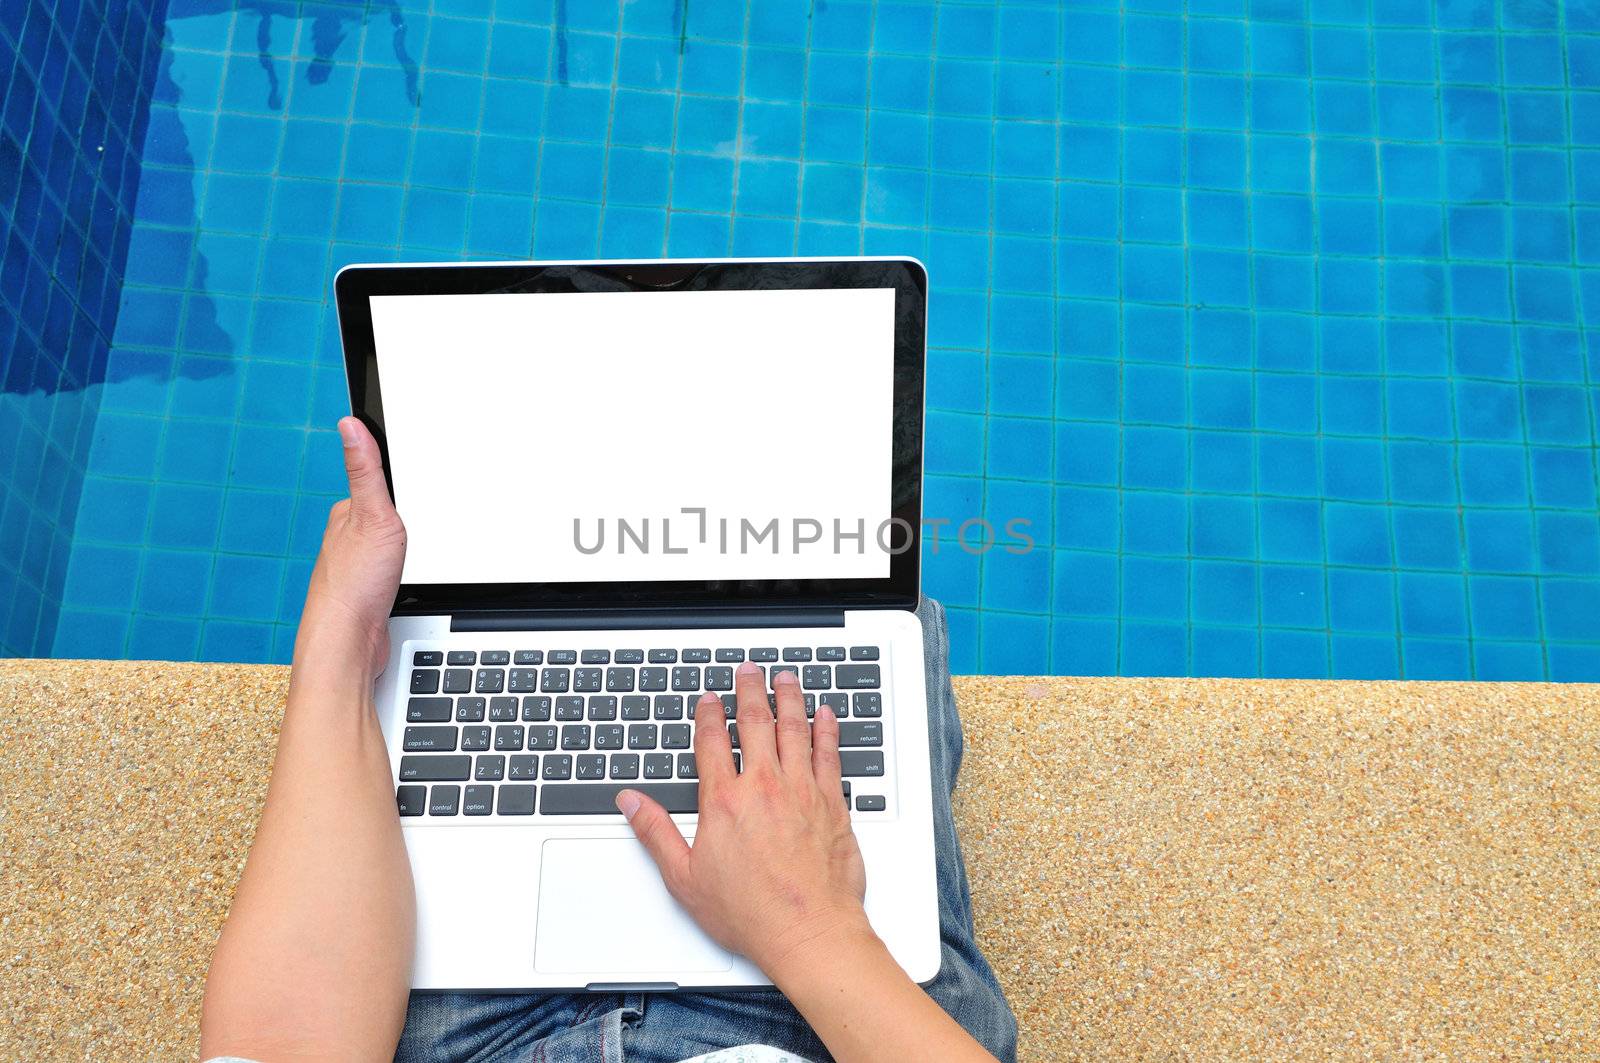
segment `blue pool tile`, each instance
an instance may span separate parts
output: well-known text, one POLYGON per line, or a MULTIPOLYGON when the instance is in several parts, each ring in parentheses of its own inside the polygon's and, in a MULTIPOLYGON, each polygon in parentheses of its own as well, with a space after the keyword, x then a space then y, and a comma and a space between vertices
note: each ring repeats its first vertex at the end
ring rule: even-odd
POLYGON ((265 663, 270 659, 273 643, 273 631, 271 625, 263 623, 251 623, 228 620, 208 620, 204 623, 200 651, 206 659, 233 661, 248 663, 265 663))
POLYGON ((1329 673, 1327 635, 1319 632, 1266 629, 1261 634, 1262 674, 1276 677, 1318 679, 1327 677, 1329 673))
POLYGON ((185 661, 194 659, 199 648, 200 620, 138 614, 133 616, 127 638, 126 651, 129 657, 135 659, 185 661))
POLYGON ((1526 510, 1486 510, 1468 509, 1462 515, 1468 564, 1475 571, 1525 573, 1534 570, 1533 516, 1526 510))
MULTIPOLYGON (((1543 648, 1538 642, 1490 642, 1475 640, 1473 644, 1472 678, 1486 681, 1543 681, 1546 677, 1543 648)), ((1449 678, 1460 679, 1459 674, 1449 678)))
POLYGON ((1392 563, 1389 523, 1387 507, 1338 503, 1328 503, 1324 508, 1324 523, 1327 539, 1327 558, 1331 564, 1386 568, 1392 563))
POLYGON ((1051 626, 1052 645, 1049 664, 1051 674, 1074 675, 1104 675, 1118 673, 1117 654, 1118 630, 1115 620, 1087 620, 1058 616, 1053 618, 1051 626))
POLYGON ((986 611, 981 618, 982 662, 985 671, 992 674, 1010 674, 1033 675, 1046 673, 1048 667, 1049 637, 1049 618, 1044 616, 1021 615, 986 611))
POLYGON ((1190 672, 1207 676, 1252 677, 1259 675, 1259 636, 1253 628, 1210 627, 1195 626, 1191 633, 1190 672))
POLYGON ((1032 479, 1047 479, 1050 474, 1051 453, 1050 446, 1052 433, 1050 421, 1005 417, 991 417, 988 422, 988 447, 986 470, 992 476, 1032 479))
POLYGON ((1188 563, 1180 559, 1172 559, 1125 556, 1121 559, 1122 616, 1144 619, 1182 621, 1188 616, 1188 563))
POLYGON ((1054 553, 1052 609, 1055 613, 1090 617, 1113 616, 1117 614, 1119 589, 1118 560, 1113 554, 1058 550, 1054 553))
MULTIPOLYGON (((942 541, 936 551, 931 548, 924 550, 924 576, 928 593, 936 597, 949 607, 962 607, 975 608, 979 606, 979 596, 981 561, 979 556, 962 549, 953 541, 942 541)), ((947 529, 947 533, 953 535, 955 531, 947 529)))
POLYGON ((1470 644, 1463 640, 1419 639, 1406 638, 1402 644, 1405 678, 1409 680, 1450 680, 1471 674, 1470 644))
POLYGON ((229 554, 219 554, 211 575, 207 616, 246 620, 272 620, 277 614, 278 598, 283 569, 283 559, 229 554))
POLYGON ((1377 501, 1385 499, 1385 490, 1382 446, 1375 440, 1347 438, 1325 438, 1321 444, 1324 490, 1329 498, 1359 501, 1377 501))
POLYGON ((206 592, 213 560, 210 553, 156 550, 150 549, 144 554, 139 586, 137 608, 142 612, 200 617, 204 615, 206 592))
POLYGON ((1337 631, 1368 632, 1393 632, 1396 626, 1395 576, 1390 573, 1381 571, 1333 568, 1326 571, 1330 626, 1337 631))
POLYGON ((1595 466, 1591 455, 1586 449, 1535 447, 1529 450, 1531 465, 1533 503, 1538 506, 1593 510, 1596 506, 1595 466))
POLYGON ((1184 626, 1177 624, 1123 622, 1120 631, 1120 674, 1135 676, 1174 676, 1187 674, 1188 669, 1187 637, 1184 626))
POLYGON ((63 593, 63 599, 76 607, 127 612, 133 607, 138 575, 139 552, 136 548, 83 544, 74 550, 63 593))
POLYGON ((1186 556, 1189 551, 1189 499, 1183 494, 1160 492, 1130 491, 1122 493, 1122 548, 1129 553, 1176 557, 1186 556))
POLYGON ((1332 677, 1338 679, 1400 679, 1399 647, 1392 636, 1386 638, 1335 633, 1332 637, 1332 654, 1331 669, 1332 677))
POLYGON ((1520 447, 1464 444, 1457 448, 1459 465, 1462 501, 1469 505, 1516 506, 1524 503, 1528 495, 1526 454, 1520 447))
POLYGON ((1191 619, 1198 623, 1216 623, 1254 626, 1258 620, 1258 599, 1255 566, 1243 563, 1195 561, 1191 568, 1191 619))
POLYGON ((60 657, 99 659, 121 659, 125 654, 129 617, 123 613, 96 612, 91 610, 67 608, 60 613, 55 639, 53 654, 60 657))
POLYGON ((1059 546, 1108 551, 1117 549, 1122 521, 1120 514, 1121 494, 1111 489, 1064 486, 1055 487, 1055 543, 1059 546))
POLYGON ((1262 565, 1259 569, 1261 622, 1270 627, 1293 628, 1324 628, 1327 623, 1323 569, 1313 565, 1274 565, 1262 565))
POLYGON ((1465 589, 1461 577, 1452 575, 1424 573, 1400 573, 1399 578, 1401 626, 1406 636, 1443 637, 1466 637, 1467 631, 1465 589))
POLYGON ((155 488, 151 505, 151 516, 148 531, 148 541, 154 546, 199 549, 210 549, 215 545, 221 512, 222 492, 212 487, 182 484, 158 484, 155 488))
POLYGON ((148 482, 115 479, 99 476, 89 476, 84 480, 78 505, 79 514, 75 531, 76 539, 85 542, 98 542, 126 545, 137 545, 143 542, 152 489, 148 482))
POLYGON ((1567 682, 1600 682, 1600 644, 1581 644, 1573 645, 1552 643, 1546 649, 1551 680, 1567 682))
POLYGON ((1600 575, 1600 522, 1594 513, 1570 513, 1540 512, 1538 516, 1538 552, 1541 569, 1547 573, 1565 575, 1600 575))

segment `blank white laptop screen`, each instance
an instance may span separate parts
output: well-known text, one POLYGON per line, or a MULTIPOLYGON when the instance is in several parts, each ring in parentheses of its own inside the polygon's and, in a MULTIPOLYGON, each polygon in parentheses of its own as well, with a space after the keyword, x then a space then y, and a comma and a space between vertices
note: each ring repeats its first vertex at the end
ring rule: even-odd
POLYGON ((369 300, 394 491, 410 540, 402 580, 414 584, 881 578, 890 575, 890 549, 905 539, 884 524, 891 517, 894 315, 893 288, 376 296, 369 300))

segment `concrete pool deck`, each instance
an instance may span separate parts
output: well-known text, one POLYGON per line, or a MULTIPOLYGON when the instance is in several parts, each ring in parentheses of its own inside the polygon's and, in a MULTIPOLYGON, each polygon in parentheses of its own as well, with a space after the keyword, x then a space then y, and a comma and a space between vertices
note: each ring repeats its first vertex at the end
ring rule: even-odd
MULTIPOLYGON (((1600 686, 957 677, 968 750, 956 799, 979 933, 1023 1027, 1021 1059, 1370 1057, 1595 1058, 1600 1034, 1600 686)), ((284 667, 129 662, 13 661, 0 664, 0 1059, 179 1059, 195 1055, 202 978, 263 800, 288 674, 284 667)))

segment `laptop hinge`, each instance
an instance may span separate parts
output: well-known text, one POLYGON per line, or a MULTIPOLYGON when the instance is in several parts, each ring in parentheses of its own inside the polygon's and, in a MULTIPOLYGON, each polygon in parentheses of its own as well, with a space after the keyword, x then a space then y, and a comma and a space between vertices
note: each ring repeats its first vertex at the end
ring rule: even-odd
POLYGON ((845 619, 843 609, 763 609, 757 610, 646 609, 642 610, 549 610, 527 611, 504 610, 454 613, 451 617, 451 630, 461 632, 521 630, 608 630, 665 628, 686 629, 784 627, 844 627, 845 619))

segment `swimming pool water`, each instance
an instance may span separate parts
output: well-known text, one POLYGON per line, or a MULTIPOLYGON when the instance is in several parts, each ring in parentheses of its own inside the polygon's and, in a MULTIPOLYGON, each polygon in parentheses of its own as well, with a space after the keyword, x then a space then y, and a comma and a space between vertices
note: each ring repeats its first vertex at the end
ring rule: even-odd
MULTIPOLYGON (((1600 297, 1600 3, 1295 0, 1145 0, 1116 4, 456 0, 313 3, 170 0, 152 90, 115 330, 103 370, 47 393, 7 386, 7 401, 98 402, 91 446, 17 449, 17 464, 80 462, 82 486, 52 593, 33 649, 63 655, 285 661, 327 508, 343 489, 333 422, 347 408, 329 282, 340 264, 362 260, 895 253, 922 257, 932 276, 926 511, 931 518, 1030 522, 1031 552, 972 554, 946 537, 926 550, 925 587, 951 606, 954 662, 962 672, 1600 679, 1600 525, 1596 496, 1600 297)), ((38 33, 29 21, 0 33, 24 73, 38 33)))

